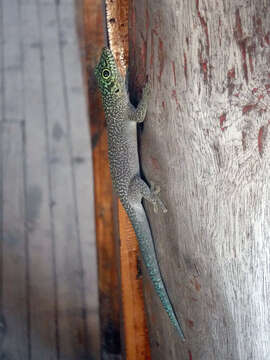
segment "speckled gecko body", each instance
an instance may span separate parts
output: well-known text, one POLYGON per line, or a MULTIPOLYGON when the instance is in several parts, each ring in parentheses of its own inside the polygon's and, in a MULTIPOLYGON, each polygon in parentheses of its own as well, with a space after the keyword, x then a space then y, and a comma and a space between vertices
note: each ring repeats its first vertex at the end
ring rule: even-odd
POLYGON ((112 180, 114 189, 127 213, 135 231, 138 241, 143 260, 145 264, 156 291, 171 321, 176 328, 180 336, 184 341, 184 335, 170 301, 162 279, 156 256, 154 245, 148 221, 142 203, 143 198, 153 203, 155 212, 160 208, 163 212, 167 211, 164 205, 158 195, 159 189, 152 184, 150 189, 142 179, 141 180, 137 144, 137 123, 143 122, 146 114, 147 106, 150 90, 148 85, 144 88, 142 99, 136 109, 130 102, 124 79, 119 72, 112 54, 108 48, 104 48, 99 63, 95 69, 95 73, 102 96, 103 103, 107 125, 108 135, 109 161, 112 180))

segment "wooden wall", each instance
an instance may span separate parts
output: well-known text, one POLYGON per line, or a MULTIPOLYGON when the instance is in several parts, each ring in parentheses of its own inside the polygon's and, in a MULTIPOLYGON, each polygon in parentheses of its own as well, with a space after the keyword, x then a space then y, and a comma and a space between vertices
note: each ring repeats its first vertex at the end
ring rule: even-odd
POLYGON ((75 21, 75 9, 73 1, 35 1, 1 0, 0 5, 0 182, 1 292, 1 319, 5 321, 4 340, 1 327, 1 341, 0 357, 4 359, 43 359, 99 359, 99 330, 95 235, 93 203, 93 181, 91 152, 87 113, 75 21))

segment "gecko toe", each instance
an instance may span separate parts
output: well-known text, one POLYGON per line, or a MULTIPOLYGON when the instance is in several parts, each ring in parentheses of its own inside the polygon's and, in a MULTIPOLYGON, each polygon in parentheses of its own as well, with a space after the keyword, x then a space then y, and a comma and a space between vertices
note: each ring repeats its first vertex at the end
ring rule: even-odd
POLYGON ((144 87, 143 90, 143 96, 149 97, 151 92, 151 84, 149 80, 144 87))
POLYGON ((161 209, 163 213, 167 213, 168 210, 167 209, 163 202, 159 199, 158 204, 159 204, 159 208, 161 209))
POLYGON ((151 193, 156 195, 160 193, 160 189, 161 190, 159 185, 157 185, 153 182, 151 180, 150 185, 151 193))

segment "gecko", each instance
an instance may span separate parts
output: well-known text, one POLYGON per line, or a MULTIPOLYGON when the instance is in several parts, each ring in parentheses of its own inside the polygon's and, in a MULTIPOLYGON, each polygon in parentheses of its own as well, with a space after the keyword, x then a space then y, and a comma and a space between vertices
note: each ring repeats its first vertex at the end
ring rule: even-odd
POLYGON ((150 188, 147 183, 141 178, 138 150, 137 137, 137 124, 143 122, 145 118, 150 94, 150 84, 148 81, 143 90, 141 100, 136 108, 132 105, 130 101, 125 79, 120 73, 111 50, 105 46, 102 52, 99 62, 95 68, 95 74, 98 86, 101 93, 107 127, 108 139, 108 152, 110 171, 114 190, 119 198, 132 224, 138 241, 141 254, 148 273, 158 296, 172 323, 183 341, 185 340, 184 334, 168 295, 159 267, 149 222, 142 204, 142 198, 153 204, 154 210, 156 213, 160 208, 164 213, 168 211, 159 196, 160 188, 150 181, 150 188))

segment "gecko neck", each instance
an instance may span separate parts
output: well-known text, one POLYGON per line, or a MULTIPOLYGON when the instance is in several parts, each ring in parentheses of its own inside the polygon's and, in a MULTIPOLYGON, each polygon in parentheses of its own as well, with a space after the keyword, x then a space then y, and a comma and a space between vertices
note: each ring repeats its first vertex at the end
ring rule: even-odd
POLYGON ((126 91, 121 94, 121 96, 117 96, 108 94, 102 97, 104 109, 106 117, 106 121, 109 123, 110 119, 121 118, 121 120, 127 108, 128 108, 129 100, 127 92, 126 91))

